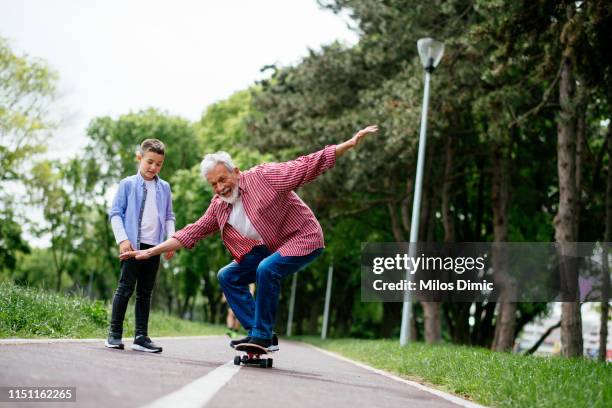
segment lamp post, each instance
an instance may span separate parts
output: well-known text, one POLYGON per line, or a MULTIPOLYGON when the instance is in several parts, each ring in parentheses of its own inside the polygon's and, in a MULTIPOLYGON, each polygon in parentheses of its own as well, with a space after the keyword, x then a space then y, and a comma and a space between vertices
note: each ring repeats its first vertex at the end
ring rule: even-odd
MULTIPOLYGON (((423 172, 425 156, 426 144, 427 115, 429 98, 429 87, 431 75, 441 60, 444 50, 444 44, 431 38, 422 38, 417 41, 418 52, 425 72, 424 85, 424 91, 420 129, 420 133, 414 195, 413 198, 413 204, 410 237, 410 256, 413 257, 418 239, 423 172)), ((402 313, 401 329, 400 334, 400 346, 404 346, 408 343, 410 336, 410 322, 412 301, 411 296, 409 291, 405 291, 402 313)), ((407 271, 406 280, 411 278, 410 271, 407 271)))

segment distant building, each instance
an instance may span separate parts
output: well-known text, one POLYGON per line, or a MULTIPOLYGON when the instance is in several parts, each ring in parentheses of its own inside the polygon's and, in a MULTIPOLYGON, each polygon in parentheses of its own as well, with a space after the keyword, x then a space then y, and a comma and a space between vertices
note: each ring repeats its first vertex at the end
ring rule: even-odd
MULTIPOLYGON (((549 328, 559 322, 561 315, 561 303, 555 303, 550 316, 539 319, 531 323, 526 325, 516 340, 515 347, 515 352, 523 352, 531 348, 549 328)), ((595 303, 585 303, 582 308, 582 318, 584 351, 584 355, 591 358, 596 358, 599 350, 599 341, 600 313, 594 309, 595 303)), ((534 354, 539 355, 556 355, 560 353, 561 347, 560 328, 556 328, 550 334, 534 354)), ((607 352, 607 361, 612 362, 612 321, 608 320, 608 327, 607 352)))

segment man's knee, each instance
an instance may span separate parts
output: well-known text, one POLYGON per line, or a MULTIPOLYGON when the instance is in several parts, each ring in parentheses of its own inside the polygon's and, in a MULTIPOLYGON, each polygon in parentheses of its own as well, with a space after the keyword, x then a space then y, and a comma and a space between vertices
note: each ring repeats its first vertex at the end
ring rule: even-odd
POLYGON ((217 278, 219 282, 222 287, 230 283, 231 283, 231 268, 228 266, 226 266, 219 270, 217 274, 217 278))
POLYGON ((265 260, 258 265, 256 273, 257 275, 257 280, 262 279, 266 280, 275 279, 280 279, 280 275, 277 273, 276 268, 273 262, 265 260))

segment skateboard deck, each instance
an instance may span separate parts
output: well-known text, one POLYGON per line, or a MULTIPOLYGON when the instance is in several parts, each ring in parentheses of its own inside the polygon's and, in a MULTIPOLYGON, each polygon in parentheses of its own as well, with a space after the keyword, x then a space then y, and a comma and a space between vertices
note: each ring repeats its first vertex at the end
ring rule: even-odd
POLYGON ((271 368, 273 363, 272 358, 261 358, 261 356, 269 353, 266 348, 255 344, 247 343, 236 345, 235 350, 245 353, 241 356, 235 356, 234 360, 234 364, 237 365, 243 364, 244 365, 256 365, 262 368, 271 368))

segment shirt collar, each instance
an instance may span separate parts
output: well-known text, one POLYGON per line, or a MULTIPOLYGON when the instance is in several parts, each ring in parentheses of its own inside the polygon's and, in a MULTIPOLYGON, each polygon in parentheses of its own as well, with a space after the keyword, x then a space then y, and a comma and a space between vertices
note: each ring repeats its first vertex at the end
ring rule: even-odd
MULTIPOLYGON (((146 181, 142 176, 140 172, 141 171, 137 171, 136 178, 137 182, 141 185, 145 185, 145 181, 146 181)), ((150 181, 156 181, 156 187, 157 185, 159 180, 159 176, 157 175, 155 175, 153 180, 150 181)))

